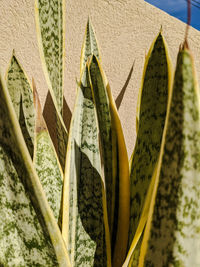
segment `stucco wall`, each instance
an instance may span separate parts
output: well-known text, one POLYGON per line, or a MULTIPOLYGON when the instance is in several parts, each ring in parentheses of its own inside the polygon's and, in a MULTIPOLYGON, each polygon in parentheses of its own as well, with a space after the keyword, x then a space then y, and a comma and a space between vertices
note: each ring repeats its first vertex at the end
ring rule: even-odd
MULTIPOLYGON (((115 100, 124 86, 134 61, 135 61, 133 72, 127 87, 119 110, 129 154, 130 155, 133 149, 136 135, 135 130, 135 119, 137 96, 140 85, 145 54, 147 52, 152 41, 162 26, 164 35, 167 41, 174 66, 175 66, 177 52, 180 44, 184 40, 185 24, 156 8, 141 0, 66 0, 66 48, 65 89, 65 97, 70 109, 72 110, 76 91, 76 77, 79 77, 79 65, 82 42, 88 15, 90 16, 96 31, 101 50, 103 66, 112 89, 115 100)), ((47 92, 47 87, 42 70, 40 60, 35 29, 34 10, 34 0, 0 0, 0 67, 2 72, 5 73, 14 47, 18 59, 26 71, 30 79, 34 76, 43 105, 45 101, 47 92)), ((200 32, 191 28, 189 35, 189 44, 195 56, 195 62, 198 72, 198 78, 200 81, 200 32)))

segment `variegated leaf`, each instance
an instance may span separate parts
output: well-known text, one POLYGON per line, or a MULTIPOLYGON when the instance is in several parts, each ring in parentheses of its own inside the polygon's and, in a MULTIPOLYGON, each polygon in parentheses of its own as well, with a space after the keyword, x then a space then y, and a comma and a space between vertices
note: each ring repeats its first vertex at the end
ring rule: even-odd
MULTIPOLYGON (((129 249, 134 238, 144 206, 147 193, 157 161, 158 161, 166 114, 168 98, 168 91, 170 90, 171 82, 171 66, 166 45, 161 32, 160 32, 154 41, 149 51, 145 64, 141 94, 141 101, 140 106, 138 130, 135 148, 131 161, 130 169, 131 189, 131 212, 129 234, 129 249)), ((147 220, 147 215, 142 219, 147 220)), ((132 252, 139 254, 136 250, 132 252)), ((148 201, 150 201, 151 197, 150 195, 148 201)), ((146 221, 142 224, 145 225, 146 221)))
POLYGON ((178 54, 173 90, 167 118, 166 129, 162 145, 162 152, 160 157, 159 172, 156 179, 156 185, 151 203, 150 211, 142 245, 139 266, 154 266, 158 267, 165 266, 182 266, 186 267, 195 266, 200 266, 200 257, 199 253, 200 247, 200 240, 199 236, 200 224, 200 125, 200 98, 195 76, 193 59, 190 52, 185 44, 178 54))
POLYGON ((95 55, 100 61, 100 55, 99 51, 98 44, 93 27, 90 19, 88 17, 88 20, 85 33, 84 39, 81 52, 81 57, 80 72, 82 73, 83 70, 89 57, 93 55, 95 55))
POLYGON ((64 243, 61 236, 59 229, 49 206, 34 168, 22 135, 18 121, 6 86, 2 79, 0 79, 0 170, 0 259, 0 266, 18 266, 22 267, 33 266, 70 266, 70 264, 64 243))
POLYGON ((100 134, 102 157, 104 172, 106 187, 107 208, 111 238, 113 258, 113 265, 116 267, 121 266, 125 257, 128 237, 129 219, 130 191, 128 158, 123 133, 117 110, 108 82, 97 58, 93 56, 90 63, 90 74, 91 82, 97 113, 100 134))
POLYGON ((62 113, 63 105, 63 85, 64 55, 65 41, 64 43, 65 29, 65 18, 64 20, 65 9, 64 0, 57 0, 53 1, 47 0, 48 1, 40 0, 35 0, 36 12, 36 23, 38 39, 39 46, 42 63, 47 83, 53 99, 59 112, 62 113))
POLYGON ((17 117, 19 120, 22 132, 31 156, 33 156, 34 133, 35 123, 35 112, 33 102, 33 94, 32 89, 27 76, 23 69, 19 63, 14 53, 13 53, 8 70, 7 75, 7 85, 13 104, 17 117))
POLYGON ((72 266, 111 266, 111 258, 110 245, 105 196, 104 182, 101 176, 101 166, 99 148, 98 131, 98 127, 94 104, 88 74, 88 66, 86 66, 82 74, 81 82, 78 88, 75 107, 72 118, 70 129, 66 163, 66 169, 64 181, 63 200, 63 216, 62 233, 69 253, 72 266))
POLYGON ((65 1, 63 0, 48 1, 40 0, 35 0, 35 5, 36 25, 38 40, 40 54, 42 62, 43 69, 49 89, 55 108, 56 131, 57 135, 57 147, 58 155, 63 171, 65 167, 65 161, 67 145, 68 134, 62 117, 63 111, 63 103, 64 65, 64 55, 65 43, 64 39, 65 33, 65 1))
POLYGON ((62 191, 63 181, 63 175, 61 167, 58 160, 57 155, 55 150, 51 139, 45 122, 42 115, 42 111, 39 99, 34 82, 33 83, 34 101, 36 112, 36 121, 35 136, 34 157, 33 162, 47 198, 47 199, 57 221, 59 220, 60 211, 61 207, 62 191))

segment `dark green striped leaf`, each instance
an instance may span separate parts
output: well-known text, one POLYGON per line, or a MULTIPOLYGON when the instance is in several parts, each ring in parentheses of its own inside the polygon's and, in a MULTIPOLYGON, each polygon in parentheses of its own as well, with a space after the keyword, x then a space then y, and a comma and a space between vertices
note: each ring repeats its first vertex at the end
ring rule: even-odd
POLYGON ((78 87, 75 107, 72 118, 70 129, 66 163, 66 169, 64 182, 63 199, 63 214, 62 233, 69 253, 72 266, 111 266, 110 251, 110 245, 105 196, 104 187, 104 182, 101 176, 101 166, 99 149, 98 126, 96 116, 88 74, 88 65, 83 70, 81 81, 78 87))
POLYGON ((128 158, 123 133, 117 110, 108 82, 97 58, 93 56, 90 63, 90 72, 91 82, 97 113, 101 144, 102 158, 104 173, 106 188, 107 209, 111 236, 113 259, 113 265, 116 267, 121 266, 125 257, 128 237, 129 219, 130 191, 128 158))
MULTIPOLYGON (((131 189, 131 211, 129 237, 129 249, 132 242, 139 224, 139 220, 141 216, 148 190, 156 164, 158 160, 163 132, 166 114, 168 98, 168 92, 171 84, 170 79, 171 75, 170 62, 165 42, 161 33, 159 33, 152 45, 147 56, 145 64, 140 100, 140 104, 138 126, 138 130, 135 148, 131 161, 130 169, 131 189)), ((146 222, 142 223, 144 227, 146 222)), ((147 220, 147 216, 143 219, 147 220)), ((135 253, 139 254, 136 250, 135 253)))
POLYGON ((153 197, 142 246, 139 266, 182 266, 186 267, 195 266, 200 266, 200 254, 199 256, 200 242, 199 234, 200 226, 200 124, 200 101, 199 90, 196 83, 196 78, 194 72, 194 63, 190 52, 185 44, 178 55, 175 77, 170 107, 167 118, 166 134, 164 137, 162 145, 162 153, 160 157, 160 169, 157 177, 156 186, 153 197))
POLYGON ((61 266, 65 267, 70 265, 67 253, 59 229, 49 206, 34 168, 23 138, 17 118, 6 86, 2 79, 0 81, 0 171, 0 260, 0 266, 18 266, 22 267, 33 266, 61 266))
POLYGON ((13 53, 8 70, 7 75, 7 85, 13 104, 17 117, 20 123, 21 129, 26 143, 30 153, 31 157, 33 156, 34 132, 35 124, 35 113, 33 101, 33 92, 27 76, 18 61, 14 53, 13 53))

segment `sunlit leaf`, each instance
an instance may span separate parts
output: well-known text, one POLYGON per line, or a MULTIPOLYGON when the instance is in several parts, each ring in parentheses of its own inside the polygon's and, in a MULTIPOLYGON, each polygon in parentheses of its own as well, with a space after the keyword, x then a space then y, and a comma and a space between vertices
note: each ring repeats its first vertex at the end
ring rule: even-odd
MULTIPOLYGON (((135 242, 135 236, 140 220, 142 212, 145 206, 145 199, 149 203, 151 199, 151 195, 146 197, 152 178, 159 155, 165 120, 168 100, 168 93, 171 87, 171 66, 167 48, 161 32, 160 32, 153 42, 146 58, 143 79, 142 89, 140 93, 140 102, 138 131, 137 136, 136 143, 132 157, 130 167, 131 193, 131 211, 129 235, 129 246, 130 250, 128 256, 130 258, 131 253, 135 253, 139 255, 138 251, 134 250, 132 242, 135 242)), ((148 212, 146 212, 142 219, 143 220, 142 225, 145 226, 147 218, 148 212)), ((140 230, 142 232, 144 228, 140 230)))
POLYGON ((199 234, 200 224, 200 194, 199 192, 200 182, 200 101, 199 90, 196 81, 196 76, 194 72, 194 65, 191 53, 188 49, 185 43, 184 47, 180 49, 178 56, 175 76, 172 95, 168 112, 166 129, 162 145, 158 174, 156 178, 156 185, 151 203, 149 215, 142 245, 139 266, 182 266, 187 267, 200 265, 200 258, 199 254, 200 244, 199 234))
POLYGON ((66 249, 58 227, 47 201, 38 177, 33 166, 31 158, 26 147, 20 127, 6 86, 2 79, 0 81, 0 169, 0 206, 0 266, 20 266, 24 267, 29 266, 70 266, 70 264, 66 249))
POLYGON ((33 91, 27 76, 23 69, 19 63, 14 53, 14 51, 8 68, 6 77, 7 81, 7 85, 13 104, 17 117, 19 121, 24 138, 30 153, 31 157, 33 156, 34 132, 35 124, 35 113, 33 101, 33 91))

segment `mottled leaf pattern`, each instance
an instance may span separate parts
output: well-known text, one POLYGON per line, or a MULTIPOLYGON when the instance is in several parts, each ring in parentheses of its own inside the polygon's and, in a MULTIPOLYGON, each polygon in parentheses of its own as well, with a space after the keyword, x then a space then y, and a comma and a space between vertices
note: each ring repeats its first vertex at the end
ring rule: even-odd
POLYGON ((65 167, 65 161, 67 145, 68 135, 62 116, 63 110, 63 88, 64 78, 63 74, 64 70, 64 52, 65 18, 64 20, 65 9, 64 0, 47 1, 41 0, 35 0, 36 6, 36 24, 38 39, 39 48, 42 61, 42 64, 46 79, 50 92, 55 108, 56 131, 57 135, 57 147, 58 155, 63 171, 65 167))
POLYGON ((64 244, 56 222, 50 209, 35 171, 23 138, 17 118, 6 86, 2 79, 0 79, 0 170, 0 259, 0 266, 18 266, 22 267, 33 266, 61 266, 65 267, 70 265, 64 244))
POLYGON ((72 266, 110 266, 110 253, 109 234, 107 218, 104 187, 104 182, 101 177, 101 166, 99 150, 98 129, 96 116, 89 79, 88 74, 88 66, 86 66, 82 74, 80 85, 78 88, 75 107, 72 118, 70 129, 68 146, 66 164, 66 170, 64 182, 63 199, 63 216, 62 233, 69 253, 72 266))
POLYGON ((131 211, 129 237, 129 247, 130 247, 134 237, 144 205, 146 195, 159 155, 167 107, 168 93, 168 89, 170 76, 169 59, 167 53, 167 49, 162 35, 160 32, 151 47, 147 58, 146 58, 144 79, 141 94, 141 98, 138 129, 138 132, 134 151, 130 168, 131 190, 131 211))
POLYGON ((42 111, 35 85, 33 86, 34 92, 34 101, 36 112, 36 121, 34 158, 33 162, 39 177, 48 201, 50 206, 52 209, 55 217, 58 222, 60 213, 61 205, 62 189, 63 181, 63 174, 52 142, 44 120, 42 115, 42 111))
POLYGON ((31 156, 33 156, 34 133, 35 123, 35 112, 33 102, 33 94, 32 89, 26 74, 19 63, 14 53, 13 53, 8 70, 7 75, 7 85, 13 104, 17 117, 19 120, 22 132, 31 156))
POLYGON ((42 60, 44 70, 46 78, 52 97, 55 102, 59 112, 62 113, 63 105, 63 80, 64 58, 64 27, 65 23, 64 18, 64 0, 53 0, 55 1, 47 0, 36 0, 36 18, 37 30, 40 52, 42 60))
POLYGON ((100 135, 102 156, 106 188, 107 207, 112 246, 113 260, 114 267, 121 266, 125 257, 128 236, 129 220, 129 211, 130 197, 129 192, 130 188, 129 179, 129 173, 128 158, 123 133, 116 106, 108 82, 97 58, 93 56, 90 63, 90 72, 92 88, 96 106, 100 135))
POLYGON ((141 251, 143 252, 140 258, 140 266, 153 266, 157 267, 166 266, 182 266, 186 267, 195 266, 200 266, 200 240, 199 236, 200 232, 200 134, 200 100, 199 91, 195 80, 193 60, 190 52, 185 46, 180 51, 178 55, 174 84, 170 107, 167 122, 166 135, 163 141, 163 149, 161 165, 159 174, 157 178, 157 185, 151 205, 151 212, 149 216, 141 251))
POLYGON ((40 264, 40 266, 58 266, 58 264, 54 250, 50 240, 48 234, 44 234, 42 225, 39 222, 36 212, 33 207, 29 197, 26 192, 25 188, 20 178, 21 174, 19 175, 15 160, 10 159, 12 154, 9 149, 1 145, 0 148, 0 195, 1 201, 0 218, 0 266, 36 266, 40 264))
POLYGON ((81 56, 81 62, 80 66, 81 66, 80 70, 81 74, 83 70, 89 57, 93 55, 95 55, 100 61, 100 57, 98 45, 94 30, 90 19, 88 17, 88 20, 85 33, 84 39, 82 47, 81 56))

